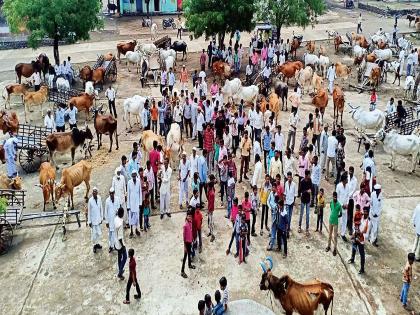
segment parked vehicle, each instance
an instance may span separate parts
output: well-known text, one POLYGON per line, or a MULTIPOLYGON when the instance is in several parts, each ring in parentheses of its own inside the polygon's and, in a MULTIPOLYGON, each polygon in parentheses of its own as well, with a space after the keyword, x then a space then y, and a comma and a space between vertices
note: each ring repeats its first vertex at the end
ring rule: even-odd
POLYGON ((174 30, 176 27, 176 25, 173 18, 171 16, 170 18, 164 19, 162 21, 162 25, 163 29, 166 29, 172 27, 174 30))

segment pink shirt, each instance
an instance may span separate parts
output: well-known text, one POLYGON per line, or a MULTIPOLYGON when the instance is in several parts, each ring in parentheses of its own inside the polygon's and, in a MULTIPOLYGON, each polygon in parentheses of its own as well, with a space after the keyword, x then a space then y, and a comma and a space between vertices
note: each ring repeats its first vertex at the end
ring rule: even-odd
POLYGON ((259 57, 257 53, 255 52, 252 57, 252 59, 251 57, 253 65, 256 65, 258 62, 259 57))
POLYGON ((192 243, 193 238, 192 231, 192 223, 187 221, 185 221, 185 223, 183 227, 183 238, 185 243, 192 243))
POLYGON ((219 87, 217 83, 215 85, 214 82, 211 86, 210 91, 211 95, 214 96, 216 95, 219 89, 219 87))
POLYGON ((309 160, 307 158, 303 157, 300 154, 298 161, 298 173, 300 177, 304 177, 305 176, 305 172, 308 168, 309 170, 309 160))
POLYGON ((268 49, 263 47, 261 50, 261 56, 262 60, 266 60, 267 58, 268 49))
POLYGON ((251 207, 252 207, 250 199, 248 199, 248 202, 245 198, 242 203, 242 207, 244 212, 245 212, 246 220, 250 220, 251 211, 251 207))
POLYGON ((368 194, 364 192, 361 196, 358 190, 353 196, 353 197, 355 204, 359 204, 360 205, 362 212, 365 207, 369 207, 370 205, 370 198, 368 194))

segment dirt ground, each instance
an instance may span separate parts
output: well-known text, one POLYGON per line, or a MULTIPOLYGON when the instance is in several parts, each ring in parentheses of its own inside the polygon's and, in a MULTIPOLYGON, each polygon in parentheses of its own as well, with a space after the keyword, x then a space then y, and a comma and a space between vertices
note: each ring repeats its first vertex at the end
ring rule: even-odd
MULTIPOLYGON (((197 301, 207 293, 214 295, 220 276, 226 276, 232 300, 249 299, 259 302, 280 315, 281 309, 271 294, 258 290, 262 271, 258 263, 268 254, 265 249, 268 243, 267 233, 252 239, 251 252, 247 264, 239 265, 232 255, 226 256, 225 251, 231 235, 231 226, 224 217, 226 211, 216 202, 215 227, 216 240, 212 243, 204 236, 203 252, 194 260, 197 270, 188 270, 188 280, 180 276, 182 254, 182 229, 185 213, 179 210, 176 177, 173 173, 172 182, 171 210, 178 213, 161 221, 155 214, 151 219, 152 229, 138 238, 126 239, 128 246, 136 250, 138 275, 143 297, 140 303, 133 302, 130 306, 123 305, 125 283, 116 279, 116 254, 110 254, 104 250, 93 256, 90 240, 90 232, 83 222, 80 230, 75 223, 69 224, 67 241, 62 241, 61 227, 46 225, 57 220, 26 222, 15 233, 13 247, 7 255, 1 257, 0 286, 2 290, 1 308, 3 314, 115 314, 123 312, 131 314, 197 314, 197 301)), ((339 256, 324 253, 327 241, 326 225, 323 234, 315 233, 315 215, 311 213, 311 233, 309 237, 297 233, 299 202, 294 211, 288 258, 283 260, 280 253, 272 252, 275 274, 279 276, 288 272, 297 282, 317 278, 332 284, 335 291, 333 314, 408 314, 401 306, 398 299, 406 254, 411 250, 414 237, 411 219, 413 209, 420 201, 420 173, 410 174, 409 158, 397 157, 397 171, 388 170, 390 158, 379 144, 375 149, 375 159, 378 170, 378 180, 382 184, 385 198, 379 236, 379 249, 367 244, 366 275, 358 276, 359 256, 356 256, 356 266, 347 265, 352 246, 339 240, 339 256)), ((103 148, 94 151, 92 161, 93 167, 91 185, 99 187, 101 196, 105 200, 115 168, 119 165, 121 154, 130 154, 132 142, 137 141, 141 133, 138 127, 128 134, 123 119, 122 100, 135 94, 159 97, 159 88, 141 89, 136 72, 128 72, 123 62, 118 69, 118 79, 116 83, 120 149, 107 153, 109 142, 105 137, 103 148)), ((362 154, 357 152, 356 132, 350 116, 346 110, 343 117, 346 138, 346 165, 356 167, 356 176, 360 182, 362 154)), ((24 188, 29 192, 25 212, 39 212, 42 208, 42 197, 39 188, 34 187, 38 174, 24 174, 24 188)), ((368 108, 368 95, 349 89, 349 83, 356 84, 355 67, 348 82, 337 82, 344 87, 346 101, 368 108)), ((386 83, 380 86, 378 108, 384 110, 389 97, 401 98, 402 88, 386 83)), ((416 277, 410 291, 410 303, 413 310, 420 312, 419 281, 416 277)), ((309 96, 304 95, 298 131, 306 124, 308 114, 313 111, 309 96)), ((342 54, 334 55, 332 45, 325 43, 331 60, 352 64, 351 58, 342 54)), ((75 209, 83 209, 84 185, 75 189, 75 209)), ((198 66, 199 54, 190 52, 186 65, 190 70, 198 66)), ((324 117, 326 122, 332 125, 333 108, 331 98, 324 117)), ((14 79, 12 73, 2 72, 0 88, 14 79)), ((333 189, 332 185, 322 179, 321 185, 330 199, 333 189)), ((279 121, 286 131, 289 113, 281 111, 279 121)), ((248 182, 237 185, 237 195, 241 197, 249 187, 248 182)), ((70 155, 57 158, 61 168, 70 165, 70 155)), ((34 124, 42 125, 39 111, 35 110, 31 115, 34 124)), ((12 109, 18 112, 19 118, 23 121, 22 105, 13 104, 12 109)), ((106 229, 103 225, 102 245, 106 248, 107 242, 106 229)), ((186 141, 186 150, 189 154, 196 142, 186 141)), ((419 263, 414 265, 414 275, 419 276, 419 263)), ((204 222, 204 235, 208 233, 207 222, 204 222)), ((327 210, 323 217, 326 223, 329 214, 327 210)), ((297 133, 297 145, 300 141, 301 132, 297 133)), ((82 114, 79 124, 83 126, 84 118, 82 114)), ((5 166, 0 166, 0 172, 5 173, 5 166)), ((305 50, 299 49, 298 58, 305 50)), ((75 159, 82 159, 78 152, 75 159)))

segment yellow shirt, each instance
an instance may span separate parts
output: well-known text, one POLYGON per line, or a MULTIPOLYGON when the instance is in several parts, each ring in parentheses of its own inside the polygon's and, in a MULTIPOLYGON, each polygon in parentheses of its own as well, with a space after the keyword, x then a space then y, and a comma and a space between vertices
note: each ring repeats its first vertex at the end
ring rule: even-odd
POLYGON ((244 156, 249 156, 250 154, 251 148, 252 146, 250 138, 249 137, 246 141, 244 137, 241 141, 240 147, 241 149, 241 155, 244 156))
POLYGON ((325 206, 325 197, 320 195, 321 194, 318 194, 317 199, 317 204, 319 208, 324 208, 325 206))

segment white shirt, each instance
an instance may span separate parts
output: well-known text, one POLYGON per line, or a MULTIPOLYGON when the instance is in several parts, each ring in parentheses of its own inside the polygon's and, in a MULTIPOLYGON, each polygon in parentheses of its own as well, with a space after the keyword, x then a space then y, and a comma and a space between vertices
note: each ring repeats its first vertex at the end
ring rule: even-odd
POLYGON ((279 158, 278 157, 277 161, 275 157, 272 157, 270 161, 270 177, 275 178, 277 174, 281 175, 281 159, 279 158))
POLYGON ((378 220, 381 214, 383 203, 383 196, 382 192, 377 195, 376 191, 373 191, 371 194, 371 208, 369 214, 369 218, 372 220, 378 220), (374 217, 375 214, 378 217, 374 217))
POLYGON ((140 181, 137 177, 136 182, 135 184, 132 178, 128 181, 127 190, 127 209, 131 209, 129 210, 133 212, 139 212, 139 208, 142 203, 142 196, 141 192, 140 181))
POLYGON ((192 154, 189 159, 190 165, 190 175, 194 175, 195 172, 198 172, 198 161, 199 157, 196 153, 195 158, 192 154))
POLYGON ((259 143, 256 139, 254 142, 253 149, 254 158, 257 153, 261 158, 262 156, 262 152, 260 142, 259 143))
POLYGON ((201 203, 200 202, 200 199, 198 195, 197 198, 193 195, 190 200, 189 202, 189 206, 193 207, 195 209, 197 204, 201 203))
POLYGON ((109 224, 109 231, 114 231, 115 229, 115 222, 114 220, 119 208, 120 208, 120 201, 118 197, 114 196, 114 202, 112 202, 111 197, 107 197, 105 204, 105 211, 104 215, 105 223, 109 224))
POLYGON ((224 145, 229 151, 232 147, 232 137, 231 133, 226 134, 225 132, 223 135, 224 145))
POLYGON ((337 197, 338 202, 343 206, 348 204, 350 195, 349 186, 347 183, 345 187, 341 181, 336 187, 337 197))
POLYGON ((202 112, 199 112, 197 116, 197 124, 196 128, 198 132, 199 131, 202 132, 203 130, 203 124, 205 124, 205 121, 204 116, 202 112))
POLYGON ((108 99, 108 100, 112 101, 115 100, 116 93, 114 89, 113 88, 109 89, 109 87, 106 91, 105 95, 108 99))
POLYGON ((412 218, 412 222, 415 228, 415 231, 417 235, 420 235, 420 203, 419 203, 414 210, 413 216, 412 218))
POLYGON ((55 127, 55 122, 54 117, 51 113, 51 116, 47 115, 45 116, 44 121, 44 125, 46 128, 50 128, 54 129, 55 127))
POLYGON ((203 82, 206 77, 206 73, 204 71, 200 71, 199 74, 199 78, 203 79, 202 80, 203 82))
POLYGON ((55 65, 54 68, 54 70, 57 76, 62 74, 61 69, 59 65, 55 65))
POLYGON ((284 186, 285 204, 287 205, 291 205, 295 202, 294 201, 297 196, 297 189, 296 184, 292 181, 290 184, 289 181, 286 181, 286 182, 284 186))
POLYGON ((292 173, 292 177, 294 173, 295 175, 296 165, 295 158, 292 156, 290 156, 290 160, 287 156, 284 156, 283 161, 283 173, 285 177, 287 177, 287 173, 290 172, 292 173))
POLYGON ((269 67, 265 67, 263 70, 263 77, 268 78, 270 77, 271 73, 271 69, 269 67))
POLYGON ((68 108, 65 113, 69 116, 69 123, 73 125, 76 124, 77 120, 76 121, 76 116, 78 112, 77 108, 75 107, 73 107, 73 109, 68 108))
POLYGON ((207 123, 211 122, 214 111, 214 106, 208 101, 206 102, 210 105, 203 107, 205 108, 205 120, 207 123))
POLYGON ((183 179, 189 179, 187 178, 186 178, 188 173, 189 172, 191 168, 190 165, 190 161, 187 159, 185 162, 181 159, 179 166, 179 174, 180 172, 181 181, 185 180, 183 179))
POLYGON ((327 151, 327 156, 332 158, 336 156, 336 152, 338 144, 338 139, 337 141, 336 137, 331 135, 330 137, 329 135, 327 142, 328 142, 327 151))
POLYGON ((297 124, 299 120, 298 114, 296 112, 296 116, 294 113, 291 113, 289 117, 289 127, 290 125, 289 130, 291 131, 295 131, 297 126, 297 124))
POLYGON ((123 243, 124 245, 124 225, 123 218, 119 218, 117 215, 114 219, 114 228, 116 237, 115 238, 115 245, 114 245, 117 250, 121 249, 121 244, 119 240, 121 240, 123 243))
POLYGON ((367 167, 370 167, 371 169, 371 174, 374 178, 376 175, 376 171, 375 162, 369 157, 368 157, 363 160, 363 166, 362 166, 364 171, 366 171, 367 167))
POLYGON ((252 181, 252 186, 256 185, 259 188, 261 188, 263 172, 263 166, 260 160, 255 164, 254 169, 254 171, 252 181))
POLYGON ((263 116, 264 116, 264 127, 267 126, 269 126, 269 120, 272 114, 272 112, 270 110, 266 110, 263 116))
POLYGON ((248 64, 246 67, 246 75, 251 75, 252 73, 252 66, 248 64))
POLYGON ((254 127, 255 119, 255 115, 256 111, 252 109, 249 109, 248 114, 248 118, 250 122, 250 126, 253 127, 254 127))
POLYGON ((335 77, 336 79, 336 75, 335 68, 331 67, 330 67, 327 72, 327 77, 329 81, 334 81, 335 77))
POLYGON ((395 102, 391 104, 390 100, 387 104, 387 114, 391 114, 395 112, 396 112, 396 107, 395 102))
POLYGON ((175 74, 173 72, 169 72, 168 77, 168 84, 169 86, 173 86, 175 83, 175 74))
POLYGON ((88 203, 88 224, 97 225, 101 224, 103 219, 103 209, 100 196, 98 194, 96 201, 93 196, 90 197, 88 203))
POLYGON ((178 105, 179 106, 175 106, 173 113, 173 117, 175 122, 180 123, 182 120, 183 114, 182 116, 183 110, 182 106, 178 105))
POLYGON ((161 168, 162 175, 161 176, 162 181, 160 189, 160 193, 166 193, 166 192, 170 193, 170 179, 172 174, 172 170, 170 166, 168 164, 168 168, 166 170, 164 165, 162 165, 161 168))
POLYGON ((119 179, 117 175, 115 175, 113 176, 112 183, 111 187, 113 188, 115 192, 115 196, 119 198, 121 204, 125 204, 125 199, 127 191, 125 178, 124 175, 120 174, 119 179))
POLYGON ((39 72, 34 72, 36 73, 33 73, 32 77, 33 79, 34 85, 40 85, 41 83, 41 77, 39 72))
POLYGON ((277 150, 281 152, 283 151, 284 141, 284 135, 281 133, 276 132, 274 136, 275 148, 275 150, 277 150))
POLYGON ((264 125, 263 114, 260 110, 257 114, 257 112, 254 113, 254 128, 258 129, 262 129, 264 125))
POLYGON ((351 179, 350 180, 350 176, 348 176, 348 184, 347 184, 349 188, 349 195, 351 199, 352 197, 358 188, 358 183, 357 178, 353 175, 351 179))

